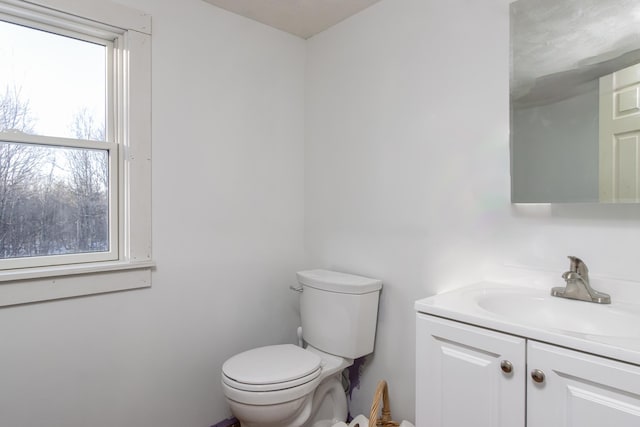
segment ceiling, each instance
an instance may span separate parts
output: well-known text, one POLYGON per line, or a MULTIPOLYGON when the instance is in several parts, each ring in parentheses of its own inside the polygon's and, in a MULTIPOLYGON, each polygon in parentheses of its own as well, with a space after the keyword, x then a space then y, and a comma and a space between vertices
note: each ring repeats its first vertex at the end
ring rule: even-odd
POLYGON ((290 33, 306 39, 367 8, 381 0, 203 0, 209 3, 235 13, 290 33))

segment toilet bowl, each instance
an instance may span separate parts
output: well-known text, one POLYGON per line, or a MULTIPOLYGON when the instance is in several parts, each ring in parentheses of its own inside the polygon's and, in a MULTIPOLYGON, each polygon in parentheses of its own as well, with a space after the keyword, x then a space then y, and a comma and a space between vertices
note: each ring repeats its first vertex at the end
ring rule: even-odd
POLYGON ((346 420, 348 411, 346 393, 342 384, 342 371, 353 364, 353 359, 373 352, 379 294, 382 284, 379 280, 324 270, 310 270, 297 273, 301 286, 301 304, 302 336, 307 344, 305 348, 291 344, 274 345, 256 348, 233 356, 224 363, 222 370, 222 388, 232 413, 240 422, 242 427, 326 427, 346 420))
MULTIPOLYGON (((314 425, 314 415, 320 410, 322 402, 330 398, 332 416, 330 420, 333 424, 347 418, 347 402, 341 379, 342 370, 353 364, 353 360, 324 353, 312 347, 303 348, 290 344, 256 348, 234 356, 223 365, 222 386, 233 414, 241 421, 243 427, 297 427, 314 425)), ((322 425, 330 425, 326 422, 322 425)))

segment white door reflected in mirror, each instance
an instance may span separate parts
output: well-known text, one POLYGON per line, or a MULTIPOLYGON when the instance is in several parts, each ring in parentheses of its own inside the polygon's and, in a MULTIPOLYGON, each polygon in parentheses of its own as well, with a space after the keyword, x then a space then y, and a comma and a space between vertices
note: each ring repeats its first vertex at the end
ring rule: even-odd
POLYGON ((600 78, 599 87, 600 92, 599 125, 599 198, 601 202, 640 202, 640 99, 640 64, 636 64, 600 78))

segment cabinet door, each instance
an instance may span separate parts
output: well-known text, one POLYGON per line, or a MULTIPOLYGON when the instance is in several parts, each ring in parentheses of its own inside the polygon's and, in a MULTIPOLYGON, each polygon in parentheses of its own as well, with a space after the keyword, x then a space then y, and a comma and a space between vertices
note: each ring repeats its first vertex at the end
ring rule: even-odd
MULTIPOLYGON (((417 317, 416 390, 416 427, 523 427, 525 423, 525 340, 520 338, 418 313, 417 317), (511 366, 511 372, 503 372, 502 363, 507 361, 511 366)), ((509 371, 506 362, 503 370, 509 371)))
POLYGON ((640 367, 533 341, 528 341, 528 370, 540 370, 544 375, 544 381, 537 383, 529 376, 527 388, 527 427, 599 427, 603 426, 620 427, 640 427, 640 367))

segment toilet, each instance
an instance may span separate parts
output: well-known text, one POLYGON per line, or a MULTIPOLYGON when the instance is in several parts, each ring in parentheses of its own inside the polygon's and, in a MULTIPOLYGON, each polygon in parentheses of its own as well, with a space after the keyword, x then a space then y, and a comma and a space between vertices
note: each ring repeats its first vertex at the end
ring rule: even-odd
POLYGON ((291 344, 274 345, 252 349, 231 357, 222 366, 222 388, 233 414, 240 422, 242 427, 328 427, 347 418, 347 400, 342 381, 342 371, 353 364, 353 360, 373 352, 375 339, 379 296, 382 285, 380 280, 332 271, 316 269, 298 272, 297 277, 300 284, 300 309, 302 325, 302 337, 306 344, 305 348, 291 344))

